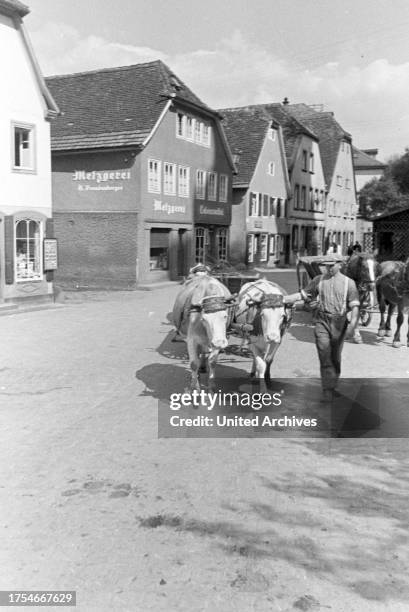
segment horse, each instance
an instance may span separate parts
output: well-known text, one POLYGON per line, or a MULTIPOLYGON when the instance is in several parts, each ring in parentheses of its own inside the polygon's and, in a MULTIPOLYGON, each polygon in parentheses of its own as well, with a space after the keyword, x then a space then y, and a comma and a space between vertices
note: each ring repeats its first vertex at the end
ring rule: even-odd
POLYGON ((271 379, 270 368, 274 357, 280 345, 285 332, 290 324, 292 310, 284 305, 283 298, 287 293, 282 287, 265 279, 259 280, 247 283, 242 287, 237 298, 237 304, 235 310, 233 328, 243 333, 250 343, 250 349, 253 355, 253 361, 250 376, 269 383, 271 379))
POLYGON ((180 336, 186 339, 191 371, 191 390, 200 390, 200 382, 199 373, 208 370, 209 378, 209 388, 214 391, 215 381, 215 368, 218 356, 221 350, 227 347, 227 330, 231 317, 229 311, 234 300, 228 289, 217 279, 209 275, 204 275, 191 278, 185 282, 176 299, 173 310, 173 322, 180 336))
MULTIPOLYGON (((378 332, 378 337, 392 336, 391 325, 391 318, 396 304, 398 310, 396 331, 393 338, 392 346, 398 349, 401 345, 400 338, 400 331, 404 318, 404 314, 409 313, 409 258, 406 262, 396 261, 385 261, 380 264, 380 273, 377 279, 376 284, 377 295, 381 317, 378 332), (386 305, 388 305, 388 314, 385 322, 385 315, 386 305)), ((408 328, 407 341, 407 346, 409 346, 409 330, 408 328)))
MULTIPOLYGON (((341 270, 348 277, 355 281, 358 291, 360 303, 360 313, 361 323, 365 326, 369 324, 371 317, 370 310, 374 304, 374 294, 376 277, 379 271, 379 265, 373 254, 354 251, 349 259, 344 265, 341 270)), ((357 326, 353 341, 357 343, 362 343, 362 339, 357 326)))

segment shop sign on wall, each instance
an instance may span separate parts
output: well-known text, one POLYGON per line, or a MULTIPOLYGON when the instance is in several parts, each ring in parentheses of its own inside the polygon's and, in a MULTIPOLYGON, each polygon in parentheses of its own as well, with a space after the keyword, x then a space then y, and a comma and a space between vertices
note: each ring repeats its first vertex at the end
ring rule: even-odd
POLYGON ((208 207, 208 206, 202 204, 201 206, 200 204, 199 210, 200 214, 207 215, 225 216, 225 211, 224 209, 219 207, 213 208, 208 207))
POLYGON ((77 187, 78 191, 113 191, 115 192, 124 190, 124 182, 131 180, 131 174, 130 170, 107 170, 95 171, 75 170, 72 177, 74 182, 78 183, 77 187))
POLYGON ((45 238, 43 242, 43 246, 44 252, 43 250, 44 271, 56 270, 58 266, 57 239, 45 238))
POLYGON ((154 204, 153 206, 154 212, 162 212, 168 215, 179 213, 185 214, 186 210, 186 206, 180 205, 171 205, 166 202, 163 202, 159 200, 154 200, 154 204))

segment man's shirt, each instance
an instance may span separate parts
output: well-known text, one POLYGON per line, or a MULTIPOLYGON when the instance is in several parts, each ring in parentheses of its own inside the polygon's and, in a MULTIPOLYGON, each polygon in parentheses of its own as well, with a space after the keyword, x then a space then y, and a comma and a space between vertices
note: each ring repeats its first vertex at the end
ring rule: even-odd
POLYGON ((319 310, 331 315, 340 315, 344 314, 354 306, 360 306, 358 291, 355 282, 338 271, 334 276, 319 275, 311 280, 309 284, 305 288, 301 290, 301 295, 307 302, 318 299, 318 310, 319 310))

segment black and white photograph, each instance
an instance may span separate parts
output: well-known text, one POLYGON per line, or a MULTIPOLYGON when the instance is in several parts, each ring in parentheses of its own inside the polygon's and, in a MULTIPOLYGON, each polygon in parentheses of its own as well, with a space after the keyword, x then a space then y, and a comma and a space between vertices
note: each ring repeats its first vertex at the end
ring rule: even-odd
POLYGON ((178 0, 167 2, 132 0, 0 0, 0 412, 2 440, 0 459, 0 609, 39 608, 113 612, 409 612, 409 45, 409 5, 406 0, 287 0, 178 0))

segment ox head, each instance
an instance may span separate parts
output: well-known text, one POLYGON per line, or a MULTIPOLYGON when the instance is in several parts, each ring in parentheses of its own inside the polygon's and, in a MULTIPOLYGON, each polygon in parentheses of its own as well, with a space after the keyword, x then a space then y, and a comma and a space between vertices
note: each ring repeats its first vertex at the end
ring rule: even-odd
POLYGON ((286 313, 282 294, 268 294, 262 296, 259 300, 251 299, 246 301, 249 307, 255 306, 259 310, 261 322, 261 329, 264 340, 267 343, 273 342, 276 343, 280 343, 281 341, 283 327, 286 323, 286 313))
POLYGON ((228 343, 226 334, 229 317, 229 309, 234 301, 233 297, 227 298, 223 296, 208 296, 203 298, 199 304, 192 305, 191 312, 199 312, 208 337, 209 343, 212 349, 225 349, 228 343))

